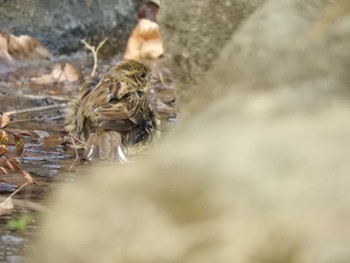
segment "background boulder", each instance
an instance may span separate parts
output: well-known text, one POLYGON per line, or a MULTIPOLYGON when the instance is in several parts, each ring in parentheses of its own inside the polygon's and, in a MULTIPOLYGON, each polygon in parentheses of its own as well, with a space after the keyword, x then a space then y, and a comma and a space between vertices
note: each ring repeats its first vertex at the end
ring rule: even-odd
POLYGON ((109 37, 109 44, 104 49, 115 53, 124 51, 127 41, 129 35, 137 21, 137 5, 139 1, 135 0, 122 0, 118 1, 108 0, 88 0, 80 1, 76 0, 72 1, 68 0, 57 1, 53 0, 34 0, 28 1, 15 0, 11 1, 2 1, 0 8, 0 18, 1 30, 14 34, 27 34, 32 36, 38 40, 53 53, 68 53, 81 49, 80 39, 86 38, 90 40, 94 43, 101 41, 104 37, 109 37))
POLYGON ((267 0, 237 0, 219 1, 204 0, 200 1, 192 0, 184 1, 162 0, 160 11, 158 18, 160 24, 161 36, 164 42, 165 55, 167 63, 171 70, 178 93, 181 102, 186 103, 192 96, 189 92, 191 88, 196 84, 205 76, 204 73, 211 67, 212 63, 230 38, 232 34, 255 9, 267 0))

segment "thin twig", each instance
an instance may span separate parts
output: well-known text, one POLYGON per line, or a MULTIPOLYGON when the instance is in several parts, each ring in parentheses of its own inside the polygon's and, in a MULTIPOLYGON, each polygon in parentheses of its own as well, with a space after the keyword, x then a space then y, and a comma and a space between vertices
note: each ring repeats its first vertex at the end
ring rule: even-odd
POLYGON ((98 60, 98 53, 100 49, 105 43, 108 39, 109 38, 105 38, 102 42, 100 42, 96 49, 95 46, 92 46, 85 41, 85 39, 81 40, 81 43, 83 43, 85 47, 91 51, 93 55, 94 63, 93 69, 91 73, 91 77, 94 77, 96 75, 98 60))
POLYGON ((65 103, 61 103, 63 104, 60 104, 44 106, 35 107, 21 110, 18 110, 6 112, 3 114, 10 115, 15 115, 24 113, 28 113, 33 112, 46 110, 60 108, 66 107, 68 105, 65 103))
POLYGON ((21 190, 29 184, 27 182, 22 185, 7 197, 4 201, 5 202, 16 194, 21 190))
POLYGON ((78 149, 77 151, 76 145, 74 140, 74 136, 70 133, 69 134, 70 138, 74 148, 76 155, 75 161, 73 162, 72 166, 80 159, 79 156, 78 149))
MULTIPOLYGON (((15 162, 12 162, 17 168, 21 173, 27 181, 26 183, 32 185, 39 185, 37 181, 34 179, 32 177, 29 173, 23 170, 22 167, 15 162)), ((9 160, 13 159, 13 158, 5 154, 4 156, 9 160)))
POLYGON ((35 100, 50 99, 58 101, 66 102, 70 100, 69 99, 68 97, 55 96, 45 95, 46 96, 41 95, 37 95, 23 94, 18 94, 18 96, 25 97, 23 98, 35 100))
POLYGON ((90 148, 95 148, 93 146, 89 145, 81 140, 79 139, 75 136, 71 134, 69 135, 75 140, 87 147, 90 148))

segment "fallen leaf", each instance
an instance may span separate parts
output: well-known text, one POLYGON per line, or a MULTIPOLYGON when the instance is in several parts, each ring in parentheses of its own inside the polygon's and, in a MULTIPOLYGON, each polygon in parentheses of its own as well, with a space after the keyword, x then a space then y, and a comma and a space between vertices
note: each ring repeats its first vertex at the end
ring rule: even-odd
POLYGON ((11 71, 15 68, 14 62, 11 56, 8 52, 8 44, 7 35, 1 32, 0 33, 0 73, 5 73, 11 71))
POLYGON ((4 114, 1 113, 0 118, 0 128, 5 128, 9 124, 11 120, 9 116, 10 115, 4 114))
POLYGON ((44 146, 48 148, 55 148, 59 146, 63 143, 63 138, 61 136, 55 135, 51 135, 43 139, 44 143, 44 146))
POLYGON ((25 171, 21 171, 24 177, 25 178, 28 185, 38 185, 37 181, 33 179, 31 175, 27 172, 25 171))
POLYGON ((68 63, 64 64, 66 65, 56 64, 55 64, 50 74, 46 74, 39 77, 35 77, 31 79, 34 82, 38 84, 46 84, 56 82, 54 83, 69 82, 78 82, 80 79, 81 74, 79 72, 72 64, 68 63))
POLYGON ((8 49, 8 53, 14 58, 21 60, 49 59, 52 56, 48 50, 44 47, 43 47, 41 43, 32 37, 28 35, 24 35, 16 36, 11 34, 7 36, 8 49))
POLYGON ((160 38, 159 27, 157 23, 152 21, 148 19, 142 18, 138 22, 129 39, 126 51, 124 55, 124 59, 137 59, 135 60, 144 59, 149 59, 156 58, 160 57, 163 53, 163 46, 160 38))
POLYGON ((16 152, 18 156, 21 156, 24 150, 24 142, 22 138, 18 135, 16 135, 14 136, 15 140, 16 152))
POLYGON ((27 131, 20 131, 19 134, 23 135, 21 136, 33 137, 33 134, 27 131))
POLYGON ((13 171, 15 171, 15 169, 11 162, 8 160, 6 160, 5 163, 8 168, 13 171))
POLYGON ((13 209, 14 205, 13 206, 13 202, 11 197, 8 198, 4 200, 4 201, 0 203, 0 209, 8 210, 13 209))
POLYGON ((9 142, 9 138, 7 133, 3 130, 0 129, 0 143, 5 145, 7 146, 9 142))
POLYGON ((0 171, 4 174, 7 175, 8 173, 6 169, 4 167, 0 167, 0 171))
POLYGON ((10 161, 11 162, 15 165, 16 168, 20 168, 21 167, 21 163, 19 159, 17 158, 11 158, 10 161))
POLYGON ((5 145, 0 145, 0 157, 7 153, 8 147, 5 145))

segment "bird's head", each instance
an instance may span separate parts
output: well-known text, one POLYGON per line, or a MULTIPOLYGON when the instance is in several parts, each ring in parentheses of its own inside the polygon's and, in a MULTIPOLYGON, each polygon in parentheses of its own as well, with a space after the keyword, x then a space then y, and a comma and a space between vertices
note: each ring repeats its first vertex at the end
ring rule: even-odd
POLYGON ((151 70, 149 66, 143 63, 133 60, 125 60, 115 65, 112 69, 110 74, 118 74, 118 76, 126 81, 132 81, 131 85, 136 85, 137 89, 140 91, 146 92, 150 87, 150 79, 152 75, 152 74, 151 70))

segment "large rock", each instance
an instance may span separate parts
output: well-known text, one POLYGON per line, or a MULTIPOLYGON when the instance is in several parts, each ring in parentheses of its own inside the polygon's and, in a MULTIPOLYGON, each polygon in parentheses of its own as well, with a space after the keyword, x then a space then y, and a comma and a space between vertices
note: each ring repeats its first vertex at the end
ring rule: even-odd
POLYGON ((36 253, 31 262, 94 262, 175 263, 237 262, 242 263, 263 262, 336 263, 349 262, 350 222, 349 162, 350 132, 349 75, 347 71, 350 61, 348 50, 350 43, 350 2, 346 0, 333 1, 313 0, 270 0, 245 21, 222 52, 218 60, 194 94, 204 97, 193 104, 197 113, 190 118, 183 118, 173 132, 169 134, 157 152, 133 165, 96 168, 89 177, 59 189, 51 212, 47 217, 36 253))
POLYGON ((84 262, 120 263, 124 262, 145 263, 190 263, 235 262, 246 263, 259 262, 338 263, 349 262, 350 256, 348 245, 350 241, 350 193, 348 189, 350 168, 348 158, 350 125, 347 120, 350 115, 350 106, 341 100, 335 105, 326 102, 320 107, 297 109, 298 99, 294 107, 285 94, 251 95, 250 103, 244 102, 232 92, 218 104, 203 112, 201 117, 194 118, 190 124, 177 130, 177 134, 155 156, 133 165, 95 168, 88 177, 60 189, 45 221, 35 255, 30 262, 65 263, 84 262))
POLYGON ((17 34, 27 34, 32 36, 39 40, 45 46, 55 53, 67 53, 81 49, 80 40, 86 38, 90 40, 94 43, 99 43, 105 36, 110 38, 109 46, 110 50, 114 52, 123 52, 126 45, 127 39, 137 20, 137 0, 122 0, 118 1, 108 0, 87 0, 83 1, 73 0, 64 0, 60 1, 52 0, 28 0, 24 1, 20 0, 15 0, 11 1, 2 1, 0 8, 0 22, 1 26, 0 30, 4 30, 10 33, 17 34))
POLYGON ((189 92, 192 87, 205 76, 205 72, 211 67, 212 63, 217 57, 220 52, 233 33, 252 12, 267 0, 234 0, 220 1, 204 0, 200 1, 192 0, 180 1, 166 0, 162 0, 158 19, 160 24, 161 36, 164 42, 165 56, 167 59, 167 63, 171 70, 181 103, 185 103, 189 101, 192 96, 189 92))
POLYGON ((250 80, 248 86, 260 89, 275 88, 286 90, 298 90, 304 94, 291 92, 291 96, 300 96, 302 100, 312 99, 314 92, 326 95, 336 93, 341 94, 349 91, 350 76, 345 69, 349 67, 350 59, 350 54, 347 50, 350 43, 350 2, 346 0, 339 0, 334 2, 325 0, 311 0, 306 3, 302 0, 282 0, 278 1, 270 1, 257 10, 235 33, 222 51, 211 72, 197 85, 192 87, 191 93, 189 93, 191 102, 187 111, 193 113, 200 110, 216 100, 232 89, 238 90, 247 87, 246 80, 250 80))

